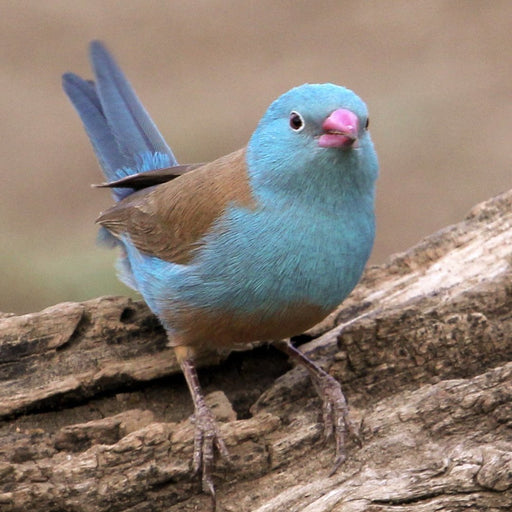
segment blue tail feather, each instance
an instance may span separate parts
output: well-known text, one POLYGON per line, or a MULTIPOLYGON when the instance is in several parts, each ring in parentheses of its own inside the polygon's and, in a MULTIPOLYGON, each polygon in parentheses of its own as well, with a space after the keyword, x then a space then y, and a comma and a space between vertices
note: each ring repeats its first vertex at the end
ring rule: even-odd
MULTIPOLYGON (((124 75, 102 43, 95 41, 90 45, 90 54, 97 82, 87 81, 71 73, 63 75, 63 87, 81 118, 108 181, 113 181, 130 174, 177 165, 175 157, 150 117, 144 108, 124 75)), ((113 189, 114 197, 119 200, 130 194, 132 189, 113 189)))
POLYGON ((71 73, 68 73, 63 76, 63 87, 79 114, 84 124, 87 133, 91 141, 100 164, 108 181, 117 180, 117 170, 131 165, 131 161, 122 154, 112 132, 103 112, 102 106, 94 85, 71 73))
POLYGON ((98 92, 106 117, 109 121, 114 135, 128 149, 130 154, 161 153, 169 155, 173 165, 175 160, 171 150, 168 146, 136 95, 131 86, 113 58, 99 41, 93 41, 90 46, 90 53, 93 67, 95 72, 98 92))

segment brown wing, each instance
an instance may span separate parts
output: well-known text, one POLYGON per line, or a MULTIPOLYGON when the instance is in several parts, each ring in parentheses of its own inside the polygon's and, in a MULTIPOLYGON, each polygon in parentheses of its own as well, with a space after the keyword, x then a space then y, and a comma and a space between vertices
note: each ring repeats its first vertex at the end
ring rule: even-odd
POLYGON ((172 180, 190 171, 205 165, 206 164, 187 164, 149 171, 133 174, 112 182, 97 184, 93 187, 100 188, 131 188, 137 190, 164 183, 172 180))
POLYGON ((232 203, 251 208, 256 207, 250 188, 245 160, 245 150, 242 149, 184 174, 168 182, 149 189, 138 190, 108 210, 102 213, 96 221, 115 235, 128 234, 131 240, 139 250, 171 262, 185 264, 190 260, 198 241, 224 212, 227 206, 232 203))

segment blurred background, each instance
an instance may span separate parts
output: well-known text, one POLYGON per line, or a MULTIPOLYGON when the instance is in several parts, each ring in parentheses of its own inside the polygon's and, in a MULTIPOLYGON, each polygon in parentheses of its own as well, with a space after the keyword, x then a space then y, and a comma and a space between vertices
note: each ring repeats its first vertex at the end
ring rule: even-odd
POLYGON ((474 204, 512 187, 511 159, 512 151, 512 1, 483 2, 450 0, 338 1, 212 0, 199 1, 127 0, 122 2, 51 0, 25 0, 21 2, 3 2, 0 19, 0 151, 2 158, 0 197, 0 312, 32 312, 61 301, 82 300, 105 294, 129 294, 128 288, 117 282, 113 265, 115 253, 95 246, 95 217, 110 204, 109 192, 89 188, 103 179, 80 121, 60 88, 60 75, 69 70, 91 78, 87 55, 87 43, 94 38, 105 41, 130 79, 139 96, 182 163, 208 161, 245 145, 257 122, 272 100, 293 86, 306 82, 334 82, 354 90, 369 104, 372 134, 381 162, 377 207, 378 234, 371 262, 381 263, 389 254, 407 249, 426 235, 461 219, 474 204))

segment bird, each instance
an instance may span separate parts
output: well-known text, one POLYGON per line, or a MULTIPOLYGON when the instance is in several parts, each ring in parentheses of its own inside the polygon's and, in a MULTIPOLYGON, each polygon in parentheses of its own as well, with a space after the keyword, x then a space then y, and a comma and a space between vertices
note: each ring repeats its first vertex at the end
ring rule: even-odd
POLYGON ((100 185, 110 189, 115 203, 97 217, 102 243, 120 250, 117 268, 120 280, 139 292, 166 331, 169 345, 173 347, 193 400, 195 430, 192 469, 201 479, 203 491, 211 496, 214 510, 216 498, 212 472, 217 457, 230 461, 229 454, 201 388, 195 362, 203 350, 228 350, 258 341, 268 341, 307 370, 321 398, 325 437, 334 437, 336 452, 333 473, 345 459, 345 439, 347 432, 357 436, 340 383, 290 342, 290 338, 314 326, 334 310, 358 283, 371 252, 375 235, 375 185, 380 167, 369 131, 368 107, 352 90, 330 83, 308 83, 294 87, 273 101, 261 118, 245 147, 208 163, 180 165, 119 66, 101 41, 90 43, 90 58, 95 78, 89 81, 69 72, 62 76, 64 89, 83 122, 107 182, 100 185))

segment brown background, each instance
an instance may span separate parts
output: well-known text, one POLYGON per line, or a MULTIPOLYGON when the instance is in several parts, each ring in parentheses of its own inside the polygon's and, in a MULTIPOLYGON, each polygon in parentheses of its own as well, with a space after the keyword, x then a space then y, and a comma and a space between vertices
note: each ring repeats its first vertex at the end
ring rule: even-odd
POLYGON ((0 311, 29 312, 60 301, 81 300, 103 294, 128 293, 116 280, 112 264, 115 254, 96 247, 94 217, 110 203, 108 192, 91 190, 88 185, 102 180, 99 169, 80 123, 60 88, 60 75, 67 70, 91 77, 86 54, 88 41, 96 38, 104 40, 116 56, 181 163, 209 160, 243 146, 269 103, 282 92, 300 83, 332 81, 352 88, 370 105, 372 134, 381 163, 377 210, 378 234, 372 261, 381 263, 389 253, 403 250, 430 232, 461 219, 473 204, 511 187, 512 67, 512 2, 442 1, 347 2, 337 1, 205 1, 133 0, 122 2, 53 0, 49 1, 2 2, 0 13, 0 148, 2 163, 0 194, 0 311))

